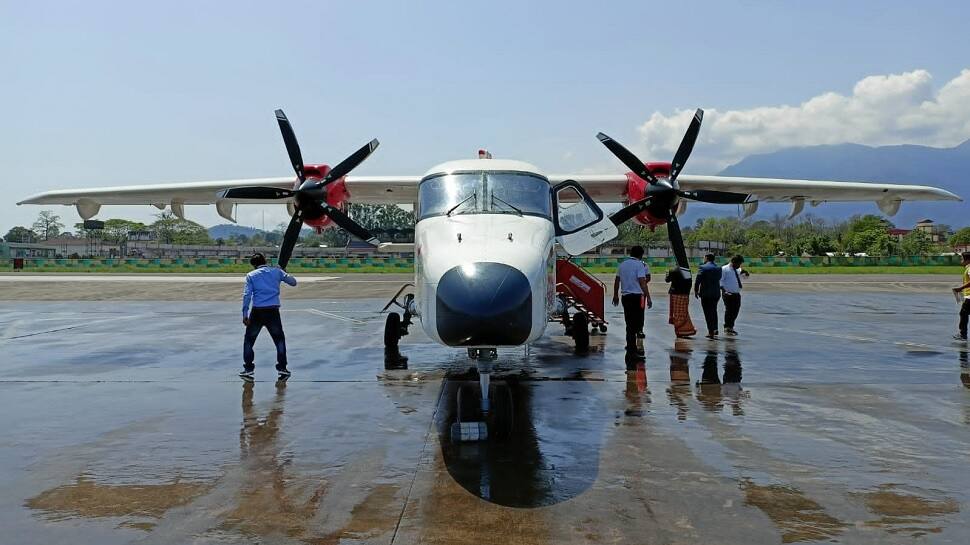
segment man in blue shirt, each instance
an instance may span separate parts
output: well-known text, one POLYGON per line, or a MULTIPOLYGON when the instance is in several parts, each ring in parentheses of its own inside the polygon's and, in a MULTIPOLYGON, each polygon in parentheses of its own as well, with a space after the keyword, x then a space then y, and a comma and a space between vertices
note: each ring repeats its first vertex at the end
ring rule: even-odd
POLYGON ((695 297, 701 299, 702 306, 708 331, 707 339, 715 339, 718 334, 717 326, 718 320, 717 311, 721 293, 721 285, 722 268, 715 263, 715 256, 708 253, 705 257, 705 262, 700 268, 696 277, 694 288, 695 297))
POLYGON ((280 281, 292 286, 297 286, 297 280, 282 269, 268 266, 265 256, 259 252, 251 256, 250 263, 255 269, 247 274, 242 299, 243 323, 246 327, 243 352, 244 370, 238 375, 245 381, 250 382, 254 381, 254 353, 253 346, 262 328, 266 327, 277 349, 277 360, 276 369, 279 374, 279 380, 286 380, 291 374, 287 367, 285 339, 279 311, 280 303, 280 281))

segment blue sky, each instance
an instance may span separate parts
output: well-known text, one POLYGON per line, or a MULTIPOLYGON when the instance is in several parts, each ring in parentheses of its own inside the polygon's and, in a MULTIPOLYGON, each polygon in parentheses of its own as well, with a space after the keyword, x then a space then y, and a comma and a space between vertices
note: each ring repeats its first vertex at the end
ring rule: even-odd
MULTIPOLYGON (((651 116, 675 120, 678 111, 701 107, 726 112, 799 104, 827 93, 851 96, 857 83, 869 76, 924 72, 933 76, 913 93, 935 93, 970 66, 969 4, 958 2, 709 2, 683 3, 625 2, 340 2, 269 3, 265 2, 1 2, 0 15, 0 101, 5 107, 0 133, 0 231, 32 221, 40 208, 15 206, 16 201, 36 192, 57 188, 287 175, 290 171, 272 111, 282 106, 293 121, 308 162, 336 162, 371 138, 380 138, 382 147, 356 174, 419 174, 439 161, 469 156, 485 145, 497 156, 528 160, 549 171, 620 170, 593 137, 601 129, 644 153, 664 151, 651 116)), ((916 143, 949 145, 961 127, 896 135, 916 143)), ((148 221, 154 208, 104 209, 100 217, 125 216, 148 221)), ((213 210, 190 206, 188 216, 207 225, 221 222, 213 210)), ((245 207, 240 223, 259 224, 260 207, 245 207)), ((706 152, 725 162, 733 157, 712 139, 706 152)), ((718 162, 693 159, 687 171, 713 170, 718 162)), ((266 208, 269 225, 286 218, 280 207, 266 208)), ((77 220, 73 208, 55 207, 69 225, 77 220)), ((706 154, 703 138, 694 156, 706 154)))

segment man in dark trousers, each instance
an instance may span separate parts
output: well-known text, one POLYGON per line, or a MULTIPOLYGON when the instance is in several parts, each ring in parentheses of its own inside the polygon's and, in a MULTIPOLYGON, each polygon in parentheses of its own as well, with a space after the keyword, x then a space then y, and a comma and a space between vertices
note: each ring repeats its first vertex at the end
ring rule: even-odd
POLYGON ((734 327, 735 323, 740 311, 741 303, 741 292, 743 287, 742 276, 746 277, 750 274, 740 268, 745 259, 740 255, 733 256, 728 264, 722 267, 722 271, 720 284, 725 308, 724 329, 726 334, 732 336, 737 336, 738 334, 734 327))
POLYGON ((254 344, 261 330, 265 325, 277 349, 277 361, 276 368, 279 380, 287 380, 291 374, 287 367, 285 339, 279 310, 280 306, 280 281, 292 286, 297 286, 297 280, 283 269, 268 266, 265 256, 259 252, 251 256, 250 263, 255 269, 247 274, 242 297, 242 305, 243 323, 246 327, 243 352, 244 370, 238 374, 245 381, 250 382, 254 381, 254 344))
POLYGON ((714 339, 718 336, 717 326, 718 322, 717 310, 722 290, 720 285, 722 270, 715 262, 715 256, 711 254, 706 254, 704 263, 698 271, 694 286, 695 297, 701 300, 703 310, 708 331, 707 338, 714 339))
POLYGON ((628 258, 619 265, 614 282, 613 306, 618 306, 622 300, 626 332, 626 362, 627 370, 635 370, 636 360, 643 357, 643 352, 637 346, 637 335, 642 331, 644 323, 644 309, 653 307, 648 285, 650 277, 648 266, 641 260, 645 252, 642 246, 637 245, 632 247, 628 258))

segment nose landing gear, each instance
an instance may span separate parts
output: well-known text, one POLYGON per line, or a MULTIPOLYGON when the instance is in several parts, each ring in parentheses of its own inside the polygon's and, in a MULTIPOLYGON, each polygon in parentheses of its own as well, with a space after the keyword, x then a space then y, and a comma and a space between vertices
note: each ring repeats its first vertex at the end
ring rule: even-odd
POLYGON ((478 366, 479 384, 477 388, 471 385, 463 385, 459 388, 456 399, 457 403, 456 421, 451 424, 450 434, 453 442, 467 442, 505 439, 511 435, 514 422, 514 408, 509 385, 502 383, 491 384, 491 362, 479 361, 478 366))

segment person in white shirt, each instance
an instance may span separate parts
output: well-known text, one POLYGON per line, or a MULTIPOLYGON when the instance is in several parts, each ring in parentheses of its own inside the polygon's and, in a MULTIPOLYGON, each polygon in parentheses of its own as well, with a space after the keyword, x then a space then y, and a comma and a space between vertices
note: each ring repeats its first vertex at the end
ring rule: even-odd
POLYGON ((641 245, 631 247, 630 257, 620 264, 615 277, 614 288, 613 305, 618 306, 622 300, 626 330, 626 349, 628 370, 636 368, 631 366, 631 360, 642 357, 643 353, 637 346, 637 336, 642 330, 644 323, 644 308, 652 308, 652 302, 648 285, 650 278, 649 268, 642 260, 645 251, 641 245))
POLYGON ((741 279, 742 275, 746 277, 750 274, 740 268, 745 259, 740 255, 733 256, 728 264, 722 267, 722 272, 720 281, 720 285, 725 308, 724 327, 725 333, 732 336, 738 335, 737 331, 734 329, 735 323, 740 311, 741 301, 741 292, 743 288, 743 284, 741 279))

